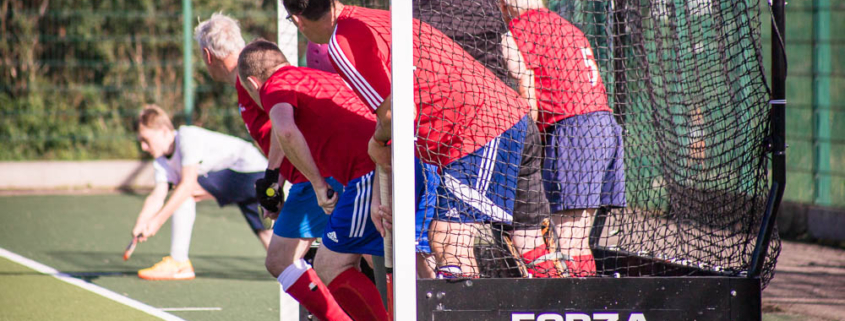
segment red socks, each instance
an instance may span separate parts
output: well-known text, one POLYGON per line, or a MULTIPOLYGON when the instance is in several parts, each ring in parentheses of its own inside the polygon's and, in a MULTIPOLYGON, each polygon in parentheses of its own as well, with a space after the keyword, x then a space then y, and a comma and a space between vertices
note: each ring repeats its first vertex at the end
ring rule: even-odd
POLYGON ((571 275, 575 277, 579 277, 596 276, 596 267, 594 257, 590 254, 586 255, 574 256, 571 261, 565 261, 566 265, 569 270, 571 275))
POLYGON ((356 321, 384 321, 388 320, 388 314, 382 302, 381 296, 372 281, 355 268, 349 268, 336 277, 328 286, 329 289, 340 306, 356 321))
POLYGON ((330 292, 318 277, 314 269, 308 268, 296 281, 296 282, 285 291, 292 296, 319 320, 330 321, 340 320, 341 321, 353 321, 341 308, 332 296, 330 292))
POLYGON ((561 277, 554 265, 554 258, 541 258, 548 254, 550 254, 545 244, 537 247, 529 252, 522 254, 523 260, 526 264, 534 263, 535 260, 540 259, 538 262, 527 268, 528 272, 535 277, 542 278, 556 278, 561 277))

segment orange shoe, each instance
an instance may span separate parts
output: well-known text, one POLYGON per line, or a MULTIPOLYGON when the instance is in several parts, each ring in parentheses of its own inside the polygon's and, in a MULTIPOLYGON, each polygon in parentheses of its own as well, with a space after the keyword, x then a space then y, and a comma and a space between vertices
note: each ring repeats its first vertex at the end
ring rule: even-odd
POLYGON ((189 280, 195 278, 194 270, 189 260, 185 262, 177 262, 169 256, 162 258, 162 261, 149 268, 140 270, 138 271, 138 275, 141 279, 150 280, 189 280))

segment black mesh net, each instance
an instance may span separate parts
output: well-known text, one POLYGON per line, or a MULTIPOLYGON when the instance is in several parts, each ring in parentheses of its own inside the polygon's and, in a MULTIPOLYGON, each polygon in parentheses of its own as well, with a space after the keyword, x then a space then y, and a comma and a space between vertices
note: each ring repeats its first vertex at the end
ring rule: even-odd
MULTIPOLYGON (((765 206, 769 184, 767 176, 768 90, 762 66, 759 4, 755 1, 671 0, 611 1, 531 0, 414 0, 415 34, 415 73, 419 158, 432 168, 427 176, 428 214, 433 221, 429 235, 433 258, 428 262, 445 277, 515 277, 741 275, 749 269, 765 206)), ((774 233, 764 267, 764 283, 771 278, 781 242, 774 233)))

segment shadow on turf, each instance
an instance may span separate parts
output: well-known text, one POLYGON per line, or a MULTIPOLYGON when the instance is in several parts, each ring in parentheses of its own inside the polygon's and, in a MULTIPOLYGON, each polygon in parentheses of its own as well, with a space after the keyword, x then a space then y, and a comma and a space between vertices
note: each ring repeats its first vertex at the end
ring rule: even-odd
MULTIPOLYGON (((62 272, 78 278, 90 281, 103 276, 137 276, 137 270, 149 267, 158 262, 165 254, 136 254, 128 261, 122 261, 122 253, 118 253, 83 251, 73 252, 63 251, 59 252, 47 252, 51 256, 61 260, 67 264, 75 267, 76 272, 62 272)), ((243 280, 273 280, 272 276, 265 270, 263 258, 253 257, 207 255, 192 255, 191 259, 197 278, 205 278, 243 280)))

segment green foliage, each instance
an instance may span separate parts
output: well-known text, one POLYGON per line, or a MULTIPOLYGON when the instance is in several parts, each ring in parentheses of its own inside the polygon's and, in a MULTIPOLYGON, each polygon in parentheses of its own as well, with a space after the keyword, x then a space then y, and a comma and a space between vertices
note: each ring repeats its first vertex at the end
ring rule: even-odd
MULTIPOLYGON (((152 1, 104 0, 34 0, 30 1, 5 1, 0 7, 0 129, 0 160, 69 160, 135 158, 141 156, 132 128, 133 117, 142 105, 154 103, 169 111, 177 125, 184 123, 182 91, 182 31, 181 0, 152 1)), ((236 95, 232 88, 212 81, 203 67, 195 42, 191 50, 195 55, 194 77, 198 89, 193 124, 242 137, 248 137, 236 108, 236 95)), ((205 0, 193 2, 196 19, 206 19, 214 12, 222 11, 240 20, 245 37, 248 41, 258 36, 275 40, 276 18, 275 2, 205 0)))

